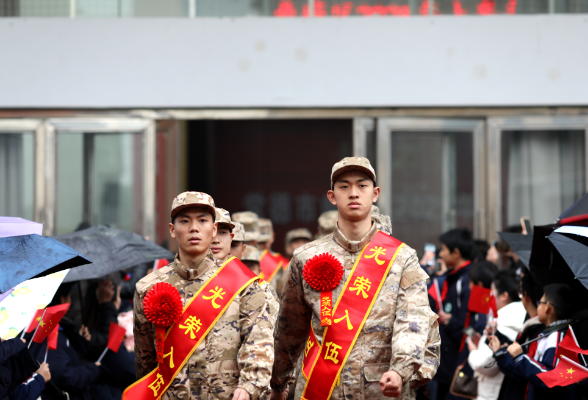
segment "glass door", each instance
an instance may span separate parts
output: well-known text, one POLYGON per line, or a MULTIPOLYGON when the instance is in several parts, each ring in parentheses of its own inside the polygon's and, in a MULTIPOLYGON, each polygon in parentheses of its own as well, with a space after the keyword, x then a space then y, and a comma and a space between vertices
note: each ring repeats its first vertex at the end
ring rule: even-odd
POLYGON ((520 227, 520 217, 528 217, 536 226, 554 223, 557 217, 586 192, 587 185, 586 154, 588 123, 588 117, 548 117, 539 116, 535 117, 500 118, 489 118, 489 162, 488 166, 491 179, 490 204, 491 223, 495 232, 510 227, 520 227))
POLYGON ((378 184, 382 189, 378 205, 382 213, 391 216, 394 236, 417 249, 422 249, 425 243, 436 243, 440 234, 452 228, 463 227, 470 229, 477 238, 483 237, 484 183, 484 157, 483 152, 484 124, 483 120, 407 118, 379 118, 377 122, 377 143, 376 147, 378 184))
POLYGON ((0 216, 19 217, 30 220, 36 220, 35 205, 35 174, 36 142, 42 133, 42 125, 39 120, 21 119, 0 119, 0 189, 0 216))
POLYGON ((155 134, 153 121, 142 119, 120 119, 98 118, 96 119, 55 119, 47 121, 47 134, 54 157, 49 163, 55 173, 48 189, 48 206, 51 216, 51 234, 59 235, 97 224, 109 225, 120 229, 134 232, 149 237, 154 236, 155 187, 155 134))

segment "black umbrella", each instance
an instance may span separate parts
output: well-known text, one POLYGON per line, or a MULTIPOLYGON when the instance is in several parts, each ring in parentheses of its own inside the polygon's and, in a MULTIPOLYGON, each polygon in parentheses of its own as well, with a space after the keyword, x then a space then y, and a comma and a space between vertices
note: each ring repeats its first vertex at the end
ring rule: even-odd
POLYGON ((517 255, 522 263, 529 269, 529 263, 531 256, 532 247, 533 243, 533 235, 529 234, 525 235, 520 233, 502 232, 497 232, 502 238, 509 246, 513 252, 517 255))
MULTIPOLYGON (((535 273, 543 285, 547 285, 553 283, 563 283, 570 286, 579 299, 588 297, 588 290, 576 277, 574 273, 562 255, 568 251, 559 252, 551 241, 551 235, 553 234, 555 226, 551 225, 545 226, 536 226, 534 229, 533 246, 530 261, 530 270, 535 273)), ((587 240, 586 245, 588 245, 588 238, 583 238, 587 240)))
POLYGON ((63 282, 68 282, 102 277, 111 273, 140 264, 164 258, 173 258, 173 254, 162 247, 134 233, 100 225, 86 229, 55 237, 59 241, 66 244, 93 261, 93 265, 83 269, 75 269, 70 271, 63 282))
POLYGON ((567 225, 571 224, 578 225, 583 225, 588 224, 588 194, 586 194, 576 201, 576 202, 560 215, 557 221, 558 225, 567 225))
POLYGON ((574 274, 576 279, 579 280, 588 290, 588 265, 586 261, 588 258, 588 247, 580 241, 586 241, 588 233, 588 228, 584 227, 562 227, 550 234, 548 238, 560 254, 574 274))

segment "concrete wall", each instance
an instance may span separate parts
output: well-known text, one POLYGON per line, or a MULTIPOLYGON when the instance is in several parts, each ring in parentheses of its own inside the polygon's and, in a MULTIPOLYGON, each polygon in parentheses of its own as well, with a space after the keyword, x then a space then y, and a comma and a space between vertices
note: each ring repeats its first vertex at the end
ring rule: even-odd
POLYGON ((144 19, 48 19, 0 18, 0 108, 23 108, 250 107, 503 106, 588 105, 588 15, 572 15, 425 17, 339 18, 144 19))

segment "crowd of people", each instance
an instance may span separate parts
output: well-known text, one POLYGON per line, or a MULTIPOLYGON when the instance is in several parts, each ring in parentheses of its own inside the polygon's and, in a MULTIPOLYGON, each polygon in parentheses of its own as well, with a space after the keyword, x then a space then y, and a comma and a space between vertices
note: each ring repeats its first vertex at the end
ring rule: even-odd
MULTIPOLYGON (((441 340, 441 363, 435 378, 420 395, 431 400, 451 400, 464 398, 464 391, 455 390, 456 376, 460 375, 474 378, 477 384, 476 398, 483 400, 536 399, 565 399, 586 398, 587 386, 585 381, 571 386, 550 388, 536 375, 554 369, 559 361, 555 350, 566 334, 566 329, 554 330, 549 328, 558 327, 566 328, 584 305, 568 285, 559 283, 544 285, 534 272, 522 263, 506 242, 500 240, 491 245, 481 240, 473 240, 470 232, 466 229, 455 229, 442 234, 439 239, 441 246, 438 256, 437 269, 423 264, 431 274, 430 286, 441 288, 440 299, 430 290, 430 305, 439 316, 441 340), (472 312, 470 306, 470 294, 474 286, 490 289, 496 305, 497 315, 472 312), (524 343, 537 338, 541 338, 527 345, 524 343)), ((511 227, 510 232, 521 232, 521 228, 511 227)))
MULTIPOLYGON (((250 211, 232 213, 215 205, 210 195, 187 191, 173 200, 170 228, 171 238, 177 240, 181 250, 174 260, 143 264, 97 279, 61 284, 49 307, 70 304, 69 310, 59 323, 55 350, 48 351, 48 340, 31 343, 32 332, 0 344, 0 397, 12 400, 121 399, 126 388, 151 381, 145 390, 159 399, 162 385, 167 388, 167 398, 228 398, 315 399, 306 393, 312 371, 308 364, 313 345, 328 336, 325 327, 344 321, 350 332, 357 324, 346 308, 345 314, 322 314, 343 294, 335 286, 316 291, 303 267, 322 254, 335 254, 344 260, 345 274, 352 276, 360 259, 370 259, 383 266, 384 247, 374 246, 372 255, 362 255, 379 231, 392 235, 391 219, 371 204, 378 198, 375 173, 367 160, 361 158, 352 170, 335 163, 329 198, 339 209, 323 213, 318 220, 318 231, 314 235, 306 228, 293 229, 285 235, 285 255, 273 251, 275 236, 271 222, 250 211), (174 386, 164 386, 162 365, 174 372, 174 347, 160 337, 144 303, 150 290, 163 282, 177 288, 186 311, 208 281, 218 278, 224 265, 237 258, 258 280, 235 295, 238 306, 225 308, 215 321, 205 341, 174 374, 174 386), (104 351, 110 346, 109 333, 112 324, 124 325, 127 335, 116 351, 104 351), (354 232, 342 226, 342 222, 356 228, 360 222, 350 219, 365 207, 368 201, 365 231, 354 232), (203 247, 202 255, 191 259, 181 246, 203 247), (346 212, 339 203, 345 196, 352 200, 346 212), (197 224, 208 226, 213 228, 185 228, 197 224), (193 207, 206 213, 189 214, 193 207)), ((558 361, 556 350, 567 331, 559 328, 577 318, 580 302, 567 284, 543 284, 502 240, 492 244, 474 239, 468 230, 459 228, 441 234, 434 263, 424 257, 419 264, 415 251, 394 240, 386 245, 396 252, 388 255, 390 272, 377 301, 371 303, 355 337, 360 350, 351 349, 327 398, 336 399, 395 397, 437 400, 475 398, 483 400, 548 399, 580 399, 587 395, 586 381, 563 387, 549 388, 536 374, 555 369, 558 361), (488 291, 493 303, 488 312, 473 312, 470 303, 478 287, 488 291)), ((368 297, 373 283, 362 275, 350 283, 354 303, 368 297)), ((203 323, 193 315, 177 323, 194 340, 203 323)), ((215 309, 226 293, 217 285, 206 298, 215 309)), ((337 346, 333 340, 323 359, 339 364, 337 346)))

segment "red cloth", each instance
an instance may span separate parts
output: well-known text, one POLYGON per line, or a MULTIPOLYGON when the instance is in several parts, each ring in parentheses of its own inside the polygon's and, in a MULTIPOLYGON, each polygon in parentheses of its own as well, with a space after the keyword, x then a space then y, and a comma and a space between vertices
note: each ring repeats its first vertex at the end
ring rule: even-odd
POLYGON ((123 340, 126 332, 124 328, 113 322, 111 322, 109 329, 109 334, 107 346, 109 349, 116 353, 118 351, 123 340))
POLYGON ((170 263, 166 260, 168 259, 159 259, 154 262, 153 272, 154 271, 164 267, 168 265, 170 263))
POLYGON ((57 327, 59 322, 68 310, 70 303, 66 303, 56 306, 52 307, 50 312, 48 308, 43 318, 39 324, 39 328, 34 336, 32 340, 37 343, 42 343, 47 336, 57 327))
POLYGON ((489 304, 490 305, 490 309, 492 312, 494 318, 496 318, 498 317, 497 310, 496 299, 494 295, 494 293, 491 293, 489 304))
POLYGON ((49 350, 55 350, 57 349, 57 345, 59 328, 59 324, 58 323, 56 327, 47 337, 47 345, 49 350))
POLYGON ((557 366, 553 370, 537 374, 537 378, 541 379, 550 389, 556 386, 567 386, 578 382, 588 378, 588 370, 579 364, 571 360, 565 356, 562 356, 557 366))
POLYGON ((438 309, 438 310, 442 310, 442 301, 440 292, 439 287, 438 280, 433 278, 433 283, 428 290, 429 295, 433 298, 437 305, 438 309))

